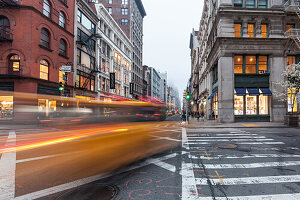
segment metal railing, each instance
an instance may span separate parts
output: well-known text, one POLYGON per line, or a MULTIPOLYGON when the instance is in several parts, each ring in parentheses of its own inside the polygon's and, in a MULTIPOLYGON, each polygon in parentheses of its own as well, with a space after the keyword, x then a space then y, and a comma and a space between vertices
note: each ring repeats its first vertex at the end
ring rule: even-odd
POLYGON ((7 75, 20 76, 22 73, 22 66, 20 66, 18 70, 13 68, 13 67, 4 66, 0 66, 0 75, 7 75))
POLYGON ((300 0, 288 0, 284 5, 285 10, 288 11, 292 12, 299 11, 300 5, 300 0))
POLYGON ((290 30, 289 28, 289 30, 285 32, 285 36, 292 39, 299 38, 300 38, 300 29, 291 28, 290 30))

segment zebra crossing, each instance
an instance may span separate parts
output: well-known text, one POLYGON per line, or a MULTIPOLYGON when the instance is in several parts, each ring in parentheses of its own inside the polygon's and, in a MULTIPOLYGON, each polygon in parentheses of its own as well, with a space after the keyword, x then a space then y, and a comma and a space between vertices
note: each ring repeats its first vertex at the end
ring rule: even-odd
POLYGON ((182 167, 181 171, 182 179, 182 200, 192 200, 201 199, 206 200, 210 199, 217 200, 229 199, 236 200, 280 200, 289 200, 300 199, 300 150, 296 147, 287 147, 286 141, 268 134, 259 133, 254 131, 234 130, 224 129, 222 133, 215 131, 202 129, 200 130, 191 130, 183 128, 182 133, 182 167), (237 145, 237 148, 217 148, 215 145, 220 143, 224 145, 229 144, 237 145), (293 150, 294 153, 284 153, 280 151, 283 149, 293 150), (242 151, 243 147, 250 150, 248 152, 242 151))

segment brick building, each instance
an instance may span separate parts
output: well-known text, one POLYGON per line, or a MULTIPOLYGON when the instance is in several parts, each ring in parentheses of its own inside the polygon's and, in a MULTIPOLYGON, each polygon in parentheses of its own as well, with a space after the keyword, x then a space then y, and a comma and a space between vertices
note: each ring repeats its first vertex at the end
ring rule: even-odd
MULTIPOLYGON (((60 0, 43 0, 29 1, 21 0, 17 1, 13 0, 0 0, 0 7, 0 90, 5 91, 23 92, 37 94, 61 95, 72 96, 73 90, 73 75, 69 72, 67 82, 64 73, 59 71, 62 65, 72 65, 74 56, 74 1, 60 0), (60 81, 65 85, 64 92, 59 91, 60 81)), ((15 119, 25 117, 21 114, 15 115, 16 107, 14 96, 0 96, 0 119, 15 119)), ((36 99, 39 106, 39 111, 45 112, 46 116, 52 111, 56 111, 57 103, 47 99, 36 99)))

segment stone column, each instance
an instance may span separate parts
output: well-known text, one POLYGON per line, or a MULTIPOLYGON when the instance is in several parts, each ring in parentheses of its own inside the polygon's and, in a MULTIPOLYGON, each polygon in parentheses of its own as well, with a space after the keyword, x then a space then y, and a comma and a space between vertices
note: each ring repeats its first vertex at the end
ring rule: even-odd
POLYGON ((218 113, 219 111, 218 120, 220 122, 234 122, 234 75, 233 58, 231 57, 220 57, 218 63, 218 99, 219 104, 218 107, 218 113))
POLYGON ((281 55, 277 56, 277 55, 270 58, 270 88, 273 94, 271 100, 271 104, 270 111, 271 121, 278 122, 283 122, 287 111, 286 108, 286 101, 280 97, 276 97, 276 93, 280 93, 285 92, 283 88, 282 88, 279 83, 284 80, 282 73, 286 66, 286 58, 281 55))

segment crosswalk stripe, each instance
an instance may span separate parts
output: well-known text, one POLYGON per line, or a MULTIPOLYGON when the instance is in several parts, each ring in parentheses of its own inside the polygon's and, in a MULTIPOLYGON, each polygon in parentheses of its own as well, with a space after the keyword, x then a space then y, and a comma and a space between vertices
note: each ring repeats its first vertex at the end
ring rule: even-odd
POLYGON ((216 197, 201 197, 201 200, 299 200, 300 198, 300 193, 295 193, 293 194, 278 194, 262 195, 244 196, 240 196, 216 197))
MULTIPOLYGON (((281 162, 272 162, 256 163, 238 164, 204 164, 206 169, 230 169, 245 168, 243 169, 256 168, 273 167, 280 167, 291 166, 295 166, 300 165, 300 161, 285 161, 281 162)), ((199 166, 197 165, 193 166, 196 168, 199 166)))
POLYGON ((240 139, 263 139, 267 137, 263 136, 226 136, 228 137, 224 136, 226 137, 187 137, 190 139, 231 139, 235 138, 240 139))
POLYGON ((230 136, 244 136, 242 135, 249 136, 255 136, 258 134, 250 134, 244 133, 240 133, 238 134, 215 134, 218 136, 225 136, 223 135, 230 136))
POLYGON ((255 142, 262 141, 272 141, 275 139, 253 139, 249 138, 251 139, 196 139, 190 140, 188 141, 195 142, 199 141, 201 142, 216 141, 216 142, 223 141, 221 142, 228 141, 251 141, 255 142))
MULTIPOLYGON (((216 136, 257 136, 257 134, 216 134, 216 136)), ((210 136, 213 134, 188 134, 188 138, 191 137, 206 136, 210 136)))
POLYGON ((237 159, 254 158, 300 158, 300 155, 296 155, 282 154, 246 154, 248 155, 234 156, 224 155, 220 155, 212 157, 200 156, 191 156, 192 159, 204 159, 208 160, 219 159, 237 159))
MULTIPOLYGON (((300 175, 291 175, 287 176, 275 176, 255 177, 235 178, 224 178, 220 180, 221 179, 210 179, 212 185, 218 185, 216 184, 225 185, 235 185, 254 184, 266 184, 285 183, 300 182, 300 175)), ((195 178, 197 186, 198 185, 208 185, 207 180, 206 178, 195 178)), ((190 181, 185 182, 188 184, 189 182, 190 181)))
MULTIPOLYGON (((273 144, 271 145, 279 144, 286 144, 282 142, 237 142, 234 144, 240 144, 255 145, 273 144)), ((207 145, 211 145, 213 143, 207 142, 188 142, 189 145, 200 145, 198 144, 202 145, 207 144, 207 145)))

